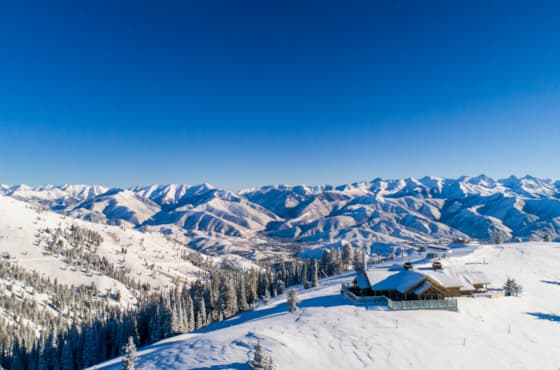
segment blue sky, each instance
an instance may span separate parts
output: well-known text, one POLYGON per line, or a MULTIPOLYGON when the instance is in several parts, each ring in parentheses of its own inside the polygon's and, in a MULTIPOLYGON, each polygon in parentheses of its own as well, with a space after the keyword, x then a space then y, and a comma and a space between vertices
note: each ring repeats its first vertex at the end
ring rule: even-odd
POLYGON ((0 183, 93 183, 124 186, 141 183, 210 183, 230 189, 279 183, 337 184, 381 177, 487 175, 497 177, 529 174, 560 179, 560 6, 557 2, 501 1, 390 1, 210 1, 146 2, 139 1, 17 2, 3 4, 0 13, 0 183))

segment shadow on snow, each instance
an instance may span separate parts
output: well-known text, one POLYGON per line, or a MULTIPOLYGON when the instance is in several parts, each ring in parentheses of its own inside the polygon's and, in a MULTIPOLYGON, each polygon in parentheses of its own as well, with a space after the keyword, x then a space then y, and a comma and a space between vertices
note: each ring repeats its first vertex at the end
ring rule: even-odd
POLYGON ((541 280, 541 282, 547 284, 560 286, 560 281, 555 281, 545 280, 541 280))
MULTIPOLYGON (((241 324, 241 323, 258 320, 268 317, 288 313, 288 307, 287 302, 285 302, 269 308, 245 312, 233 318, 221 322, 215 323, 207 327, 194 331, 194 333, 206 333, 241 324)), ((346 305, 351 305, 351 302, 349 301, 343 296, 339 294, 334 294, 332 295, 315 297, 303 300, 298 304, 298 308, 326 307, 332 307, 346 305)))
POLYGON ((252 368, 246 363, 242 363, 238 362, 238 363, 227 364, 210 366, 208 367, 201 367, 191 368, 191 370, 248 370, 252 368))
MULTIPOLYGON (((288 308, 287 301, 268 308, 254 310, 244 312, 237 316, 227 320, 209 325, 209 326, 192 332, 189 334, 198 334, 207 333, 237 325, 247 322, 259 320, 277 315, 288 314, 288 308)), ((140 369, 145 362, 150 363, 156 362, 160 355, 155 351, 161 347, 169 347, 188 339, 178 337, 175 341, 172 336, 162 342, 149 345, 139 348, 139 352, 146 352, 141 353, 136 363, 140 369)), ((333 295, 315 297, 302 300, 298 305, 300 309, 304 308, 323 307, 333 307, 353 304, 341 294, 331 294, 333 295)), ((213 365, 208 367, 198 367, 191 370, 220 370, 233 369, 240 370, 251 369, 246 363, 234 363, 228 364, 213 365)), ((118 369, 122 366, 120 362, 105 365, 98 368, 107 370, 112 369, 118 369)))
POLYGON ((542 313, 536 312, 528 312, 527 314, 531 316, 535 317, 541 320, 546 320, 556 322, 560 322, 560 315, 542 313))

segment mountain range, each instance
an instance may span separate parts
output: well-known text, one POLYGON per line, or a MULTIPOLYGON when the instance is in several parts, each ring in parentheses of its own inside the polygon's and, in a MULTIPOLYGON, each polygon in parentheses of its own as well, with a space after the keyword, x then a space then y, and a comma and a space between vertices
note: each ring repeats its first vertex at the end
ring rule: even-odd
POLYGON ((31 187, 26 185, 0 185, 0 194, 41 205, 68 216, 96 222, 152 231, 158 231, 185 241, 189 246, 209 254, 234 253, 249 255, 257 250, 266 251, 272 245, 281 247, 310 249, 339 246, 343 243, 369 248, 374 252, 385 253, 394 245, 429 244, 461 237, 489 241, 517 239, 558 239, 560 235, 560 182, 528 176, 495 179, 482 175, 475 177, 462 177, 455 179, 432 177, 395 179, 379 179, 336 186, 277 185, 242 190, 236 193, 217 188, 205 183, 200 185, 154 185, 125 188, 111 188, 95 185, 72 185, 31 187))

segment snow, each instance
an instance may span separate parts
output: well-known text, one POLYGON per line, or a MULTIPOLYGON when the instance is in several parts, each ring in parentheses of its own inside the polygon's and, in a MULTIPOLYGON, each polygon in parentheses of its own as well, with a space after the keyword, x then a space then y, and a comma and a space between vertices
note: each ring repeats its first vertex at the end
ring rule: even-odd
POLYGON ((446 288, 461 287, 464 285, 460 279, 457 273, 448 268, 444 268, 443 270, 434 270, 429 267, 426 267, 421 270, 421 273, 427 276, 442 286, 446 288))
POLYGON ((404 270, 392 275, 385 279, 372 285, 372 289, 377 291, 390 290, 396 290, 402 293, 406 292, 412 287, 417 284, 426 277, 422 274, 412 270, 404 270))
MULTIPOLYGON (((483 298, 459 297, 459 312, 437 311, 391 311, 382 306, 356 307, 340 294, 340 282, 352 280, 351 275, 322 280, 319 288, 299 291, 300 309, 296 314, 288 314, 284 296, 277 298, 253 311, 211 326, 199 332, 177 336, 141 349, 138 369, 248 369, 247 364, 258 339, 280 369, 538 369, 557 369, 560 363, 560 353, 557 349, 560 327, 560 273, 557 266, 560 256, 560 243, 523 243, 515 244, 478 246, 472 253, 448 258, 445 262, 452 268, 484 272, 492 282, 491 288, 499 288, 509 276, 514 278, 525 288, 521 297, 483 298)), ((119 369, 119 358, 97 366, 101 369, 119 369)))
POLYGON ((130 276, 136 280, 149 283, 154 288, 169 286, 174 280, 192 281, 200 276, 203 271, 177 256, 187 250, 184 246, 168 240, 160 233, 140 232, 136 230, 87 222, 67 217, 48 211, 39 211, 37 207, 10 197, 0 195, 0 211, 3 216, 0 219, 0 254, 7 253, 15 257, 14 262, 30 270, 34 270, 51 278, 57 278, 60 283, 77 286, 95 283, 100 292, 120 290, 124 299, 120 303, 125 306, 135 301, 133 295, 118 281, 106 276, 94 273, 86 273, 78 269, 72 270, 62 257, 44 254, 43 229, 64 228, 75 225, 95 231, 101 234, 103 241, 96 251, 98 255, 106 257, 113 265, 122 265, 130 270, 130 276), (155 274, 145 266, 149 264, 154 264, 155 274), (127 248, 127 255, 119 254, 122 248, 127 248))
POLYGON ((428 281, 425 281, 424 283, 419 286, 415 289, 413 291, 414 294, 419 295, 423 293, 425 291, 433 285, 428 281))
MULTIPOLYGON (((31 187, 26 185, 0 186, 0 192, 18 199, 41 204, 63 214, 94 222, 123 225, 144 230, 161 231, 175 238, 188 238, 190 246, 213 255, 229 252, 244 256, 252 255, 258 247, 252 242, 258 238, 266 238, 284 246, 288 252, 295 243, 311 249, 337 245, 344 241, 352 245, 386 255, 396 246, 411 244, 424 245, 466 237, 494 241, 497 234, 504 240, 520 237, 527 240, 549 236, 554 240, 560 240, 560 182, 528 176, 494 179, 481 175, 454 179, 432 177, 393 179, 376 179, 335 186, 280 185, 249 189, 234 193, 220 189, 208 184, 192 185, 177 184, 137 186, 126 189, 109 189, 101 186, 73 185, 31 187)), ((262 248, 259 252, 272 257, 262 248)), ((316 250, 308 255, 316 255, 316 250)))

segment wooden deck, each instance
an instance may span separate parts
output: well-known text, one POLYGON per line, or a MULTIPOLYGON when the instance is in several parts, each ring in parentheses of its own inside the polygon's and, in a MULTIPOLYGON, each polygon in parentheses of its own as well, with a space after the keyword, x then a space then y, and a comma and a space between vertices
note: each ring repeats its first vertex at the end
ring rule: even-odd
POLYGON ((358 305, 362 305, 379 304, 388 306, 391 310, 444 310, 456 312, 458 311, 457 299, 431 300, 418 300, 396 301, 390 299, 384 296, 357 296, 349 290, 349 284, 343 283, 342 285, 341 292, 355 304, 358 305))

